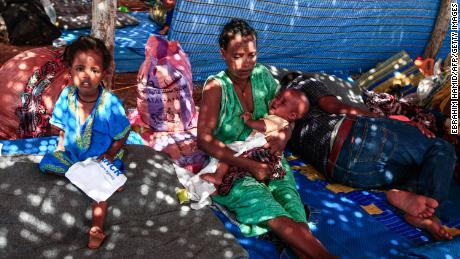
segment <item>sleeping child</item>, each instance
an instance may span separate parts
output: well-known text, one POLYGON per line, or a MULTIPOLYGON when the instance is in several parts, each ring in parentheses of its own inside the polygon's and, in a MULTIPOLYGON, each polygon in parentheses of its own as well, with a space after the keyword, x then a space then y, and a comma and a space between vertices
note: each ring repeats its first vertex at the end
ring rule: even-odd
MULTIPOLYGON (((272 174, 268 179, 279 179, 283 178, 285 173, 281 164, 279 155, 273 154, 263 147, 266 143, 265 138, 270 136, 270 133, 275 132, 288 126, 296 120, 301 118, 308 112, 309 106, 308 98, 301 92, 294 89, 289 89, 280 92, 272 101, 269 108, 269 114, 258 120, 252 119, 252 114, 248 112, 243 113, 241 116, 245 123, 254 130, 245 141, 236 141, 227 145, 231 149, 236 152, 235 157, 240 155, 254 160, 270 164, 273 167, 272 174)), ((230 189, 235 179, 251 175, 248 171, 220 162, 212 157, 210 163, 199 172, 201 179, 212 183, 216 186, 220 195, 226 195, 230 189)))

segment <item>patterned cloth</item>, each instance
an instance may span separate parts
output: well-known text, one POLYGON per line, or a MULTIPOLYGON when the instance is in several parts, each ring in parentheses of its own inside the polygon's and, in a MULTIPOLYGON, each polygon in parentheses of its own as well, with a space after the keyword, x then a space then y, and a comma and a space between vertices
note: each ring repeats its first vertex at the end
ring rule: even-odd
MULTIPOLYGON (((38 69, 34 71, 26 87, 20 96, 20 103, 15 112, 17 117, 19 118, 19 124, 18 135, 22 138, 49 136, 50 130, 50 126, 48 122, 50 118, 50 114, 47 111, 43 97, 44 93, 51 85, 56 75, 57 75, 66 69, 61 59, 55 59, 47 62, 38 69)), ((59 53, 59 50, 54 52, 59 53)))
MULTIPOLYGON (((284 157, 281 162, 286 173, 285 177, 280 180, 273 180, 269 181, 268 185, 257 181, 252 177, 239 178, 234 181, 233 186, 227 195, 217 195, 213 196, 213 200, 235 213, 237 219, 240 223, 240 229, 243 234, 247 236, 251 236, 263 234, 270 230, 266 222, 271 219, 281 216, 285 216, 291 218, 297 222, 306 222, 306 217, 303 205, 297 192, 293 175, 291 170, 284 157)), ((237 140, 242 141, 248 137, 252 129, 246 125, 241 117, 243 110, 231 81, 227 74, 223 71, 216 75, 208 78, 215 80, 220 84, 222 92, 219 116, 217 125, 214 131, 214 136, 224 143, 228 144, 237 140)), ((260 64, 256 64, 251 74, 251 80, 254 106, 253 119, 261 119, 268 111, 269 104, 274 97, 277 91, 277 84, 266 67, 260 64)))
MULTIPOLYGON (((261 162, 266 163, 273 167, 272 175, 269 178, 269 180, 278 179, 283 179, 286 173, 281 163, 281 157, 271 154, 268 149, 262 148, 255 148, 245 152, 240 156, 253 160, 261 162)), ((219 184, 218 191, 219 195, 227 195, 232 187, 235 180, 239 178, 247 177, 251 177, 251 173, 247 170, 235 166, 231 166, 225 175, 222 180, 221 186, 219 184)), ((267 185, 268 181, 267 179, 266 183, 267 185)))
MULTIPOLYGON (((40 163, 40 168, 42 172, 51 171, 57 173, 64 174, 73 163, 85 160, 90 157, 97 157, 107 151, 113 141, 121 139, 129 132, 131 128, 123 107, 121 103, 116 96, 104 88, 100 86, 100 93, 92 112, 83 124, 80 123, 77 107, 77 97, 78 89, 74 86, 67 86, 62 92, 55 106, 50 123, 64 131, 64 144, 65 152, 59 151, 46 154, 40 163)), ((114 164, 121 170, 123 170, 121 160, 123 152, 121 149, 115 158, 114 164)))
POLYGON ((398 99, 394 96, 387 93, 379 93, 371 91, 364 90, 363 92, 365 103, 369 108, 370 111, 379 115, 387 117, 391 115, 403 115, 409 118, 410 120, 421 123, 431 131, 435 133, 439 133, 438 132, 435 115, 418 106, 414 102, 409 99, 404 98, 398 99))
POLYGON ((345 115, 341 114, 331 114, 324 111, 319 107, 318 101, 321 97, 328 96, 333 96, 327 89, 325 85, 313 78, 306 76, 300 75, 288 84, 287 88, 297 89, 303 91, 306 95, 310 102, 310 109, 306 116, 297 121, 289 143, 289 147, 293 152, 298 154, 323 173, 325 172, 328 159, 331 136, 335 126, 345 115))
POLYGON ((141 66, 138 73, 137 102, 137 108, 142 120, 154 130, 160 132, 180 132, 185 130, 189 130, 196 127, 198 114, 196 111, 192 90, 192 75, 191 66, 188 60, 187 54, 183 51, 178 42, 170 42, 163 38, 151 35, 147 43, 145 49, 145 60, 141 66))

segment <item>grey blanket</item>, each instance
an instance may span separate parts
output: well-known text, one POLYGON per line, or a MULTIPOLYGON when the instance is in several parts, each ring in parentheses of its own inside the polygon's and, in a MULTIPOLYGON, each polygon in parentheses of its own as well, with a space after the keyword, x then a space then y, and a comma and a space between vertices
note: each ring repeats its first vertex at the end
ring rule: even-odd
POLYGON ((179 205, 174 188, 180 186, 171 163, 165 155, 156 152, 147 146, 127 145, 125 158, 126 174, 128 178, 124 191, 109 198, 109 209, 105 225, 105 231, 108 236, 100 249, 92 250, 86 248, 91 220, 90 200, 63 177, 39 174, 37 163, 41 158, 34 156, 10 157, 0 157, 0 237, 0 257, 17 258, 80 258, 84 257, 105 258, 236 258, 247 257, 247 253, 208 208, 198 211, 192 210, 187 206, 179 205))

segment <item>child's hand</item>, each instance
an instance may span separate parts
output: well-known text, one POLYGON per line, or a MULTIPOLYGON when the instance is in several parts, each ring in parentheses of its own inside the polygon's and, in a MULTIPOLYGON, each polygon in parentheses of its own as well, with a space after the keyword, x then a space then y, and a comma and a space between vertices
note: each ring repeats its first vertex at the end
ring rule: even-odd
POLYGON ((97 160, 100 161, 104 158, 105 158, 111 162, 113 162, 114 158, 114 156, 110 154, 106 153, 103 153, 103 154, 99 156, 97 160))
POLYGON ((252 118, 252 114, 248 112, 244 112, 241 116, 241 117, 243 120, 245 122, 252 118))

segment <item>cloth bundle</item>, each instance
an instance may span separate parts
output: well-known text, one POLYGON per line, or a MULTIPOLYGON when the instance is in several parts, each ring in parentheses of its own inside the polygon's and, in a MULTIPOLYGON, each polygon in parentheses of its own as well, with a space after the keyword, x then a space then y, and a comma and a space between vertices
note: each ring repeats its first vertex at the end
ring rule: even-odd
POLYGON ((370 90, 377 92, 383 92, 392 93, 396 92, 405 95, 415 92, 419 81, 424 77, 423 75, 413 61, 405 51, 401 51, 362 75, 357 81, 357 84, 360 88, 370 90))
POLYGON ((185 53, 180 46, 178 42, 170 42, 163 38, 155 36, 151 36, 147 43, 145 53, 146 58, 139 70, 138 79, 138 92, 137 107, 143 121, 156 131, 165 131, 172 132, 186 130, 196 127, 197 115, 194 102, 192 96, 192 77, 191 66, 185 53))
POLYGON ((150 36, 145 48, 145 59, 139 70, 138 77, 138 84, 137 109, 129 114, 129 118, 134 130, 141 135, 146 145, 168 154, 180 167, 185 167, 192 172, 196 172, 203 167, 206 160, 205 154, 197 149, 196 142, 196 128, 198 115, 193 98, 193 90, 191 65, 186 54, 177 42, 170 42, 161 37, 150 36))
POLYGON ((0 100, 2 107, 0 114, 2 121, 0 125, 0 139, 14 139, 21 138, 40 137, 54 135, 48 122, 52 111, 61 91, 69 83, 68 72, 61 58, 62 52, 60 49, 56 49, 49 47, 42 47, 29 50, 21 53, 12 58, 0 67, 0 76, 3 80, 0 82, 0 86, 2 93, 0 100))

